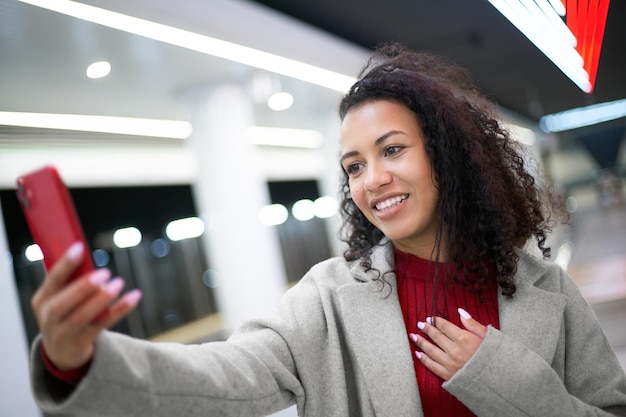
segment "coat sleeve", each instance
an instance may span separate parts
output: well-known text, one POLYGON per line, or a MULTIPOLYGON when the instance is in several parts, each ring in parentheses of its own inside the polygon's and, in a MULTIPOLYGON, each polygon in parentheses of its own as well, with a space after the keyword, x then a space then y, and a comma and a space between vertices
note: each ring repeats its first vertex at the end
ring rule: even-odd
POLYGON ((31 378, 35 399, 44 413, 51 416, 136 416, 157 417, 214 415, 219 416, 264 416, 294 404, 297 397, 303 395, 302 388, 297 378, 292 357, 288 347, 281 336, 272 329, 256 326, 253 332, 242 330, 235 340, 195 345, 149 342, 110 332, 104 332, 99 336, 93 361, 86 377, 75 388, 56 381, 48 375, 38 351, 39 339, 33 346, 31 361, 31 378))
POLYGON ((480 417, 494 416, 528 416, 537 417, 549 415, 554 417, 599 416, 626 416, 626 377, 593 311, 570 279, 561 272, 560 291, 567 299, 559 343, 556 351, 563 352, 558 363, 548 363, 543 357, 513 338, 491 327, 481 346, 472 359, 452 378, 443 387, 458 398, 480 417))

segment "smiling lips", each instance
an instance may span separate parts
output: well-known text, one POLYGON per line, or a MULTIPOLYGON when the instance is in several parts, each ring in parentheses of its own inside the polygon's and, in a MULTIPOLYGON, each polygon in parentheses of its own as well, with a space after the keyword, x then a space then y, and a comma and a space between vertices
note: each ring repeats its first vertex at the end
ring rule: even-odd
POLYGON ((399 203, 407 199, 408 198, 408 194, 404 195, 390 198, 381 202, 380 202, 375 205, 376 210, 381 211, 382 211, 399 203))

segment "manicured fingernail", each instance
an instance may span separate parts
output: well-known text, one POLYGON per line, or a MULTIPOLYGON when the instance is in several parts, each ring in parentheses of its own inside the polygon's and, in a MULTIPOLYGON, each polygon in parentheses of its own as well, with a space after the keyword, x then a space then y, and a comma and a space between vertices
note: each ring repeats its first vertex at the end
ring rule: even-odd
POLYGON ((467 320, 472 318, 470 314, 465 310, 461 308, 458 308, 458 312, 461 318, 465 319, 467 320))
POLYGON ((418 351, 415 351, 415 355, 419 361, 420 360, 422 359, 422 353, 418 351))
POLYGON ((432 319, 431 317, 427 317, 426 320, 427 323, 432 325, 432 319))
POLYGON ((127 304, 128 305, 132 307, 133 307, 139 302, 142 297, 142 293, 139 289, 135 289, 126 294, 125 296, 125 300, 127 304))
POLYGON ((413 333, 409 333, 409 337, 413 342, 417 342, 418 338, 418 336, 417 335, 413 333))
POLYGON ((72 244, 68 250, 67 249, 67 253, 68 257, 72 260, 75 260, 79 258, 82 254, 84 250, 84 246, 81 242, 77 242, 73 244, 72 244))
POLYGON ((105 268, 101 268, 103 269, 94 270, 89 277, 90 280, 93 285, 98 286, 108 281, 111 276, 111 271, 105 268))
POLYGON ((115 278, 107 284, 106 289, 106 290, 110 295, 114 296, 118 295, 124 286, 124 281, 120 278, 115 278))
POLYGON ((425 323, 420 321, 417 324, 418 329, 423 330, 425 327, 425 323))

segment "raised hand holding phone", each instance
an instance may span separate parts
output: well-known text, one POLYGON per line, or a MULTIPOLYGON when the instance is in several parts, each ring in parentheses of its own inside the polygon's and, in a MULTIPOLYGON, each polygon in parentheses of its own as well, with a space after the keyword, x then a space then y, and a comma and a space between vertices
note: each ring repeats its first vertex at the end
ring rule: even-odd
POLYGON ((68 283, 69 280, 86 255, 84 246, 79 242, 72 246, 50 270, 43 283, 32 299, 32 307, 40 328, 46 353, 51 362, 60 370, 68 370, 80 367, 91 359, 97 335, 103 330, 110 327, 134 308, 140 300, 141 294, 139 290, 133 290, 119 298, 123 285, 123 280, 119 278, 110 279, 111 275, 108 269, 98 269, 68 283))
POLYGON ((32 235, 42 249, 47 275, 43 283, 32 299, 32 307, 40 329, 46 354, 54 366, 62 371, 80 367, 88 363, 93 355, 95 340, 102 330, 110 327, 134 308, 141 298, 141 292, 135 289, 120 297, 124 284, 121 278, 112 279, 109 269, 94 269, 85 238, 69 194, 56 169, 49 166, 18 178, 18 195, 32 235))

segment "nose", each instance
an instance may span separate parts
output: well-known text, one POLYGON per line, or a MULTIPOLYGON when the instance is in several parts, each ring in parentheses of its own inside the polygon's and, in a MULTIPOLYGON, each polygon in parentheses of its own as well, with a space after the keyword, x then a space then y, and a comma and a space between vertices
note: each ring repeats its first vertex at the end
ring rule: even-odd
POLYGON ((365 188, 369 191, 374 191, 388 184, 392 181, 392 176, 385 165, 381 163, 377 163, 375 164, 369 164, 367 170, 367 174, 365 180, 365 188))

